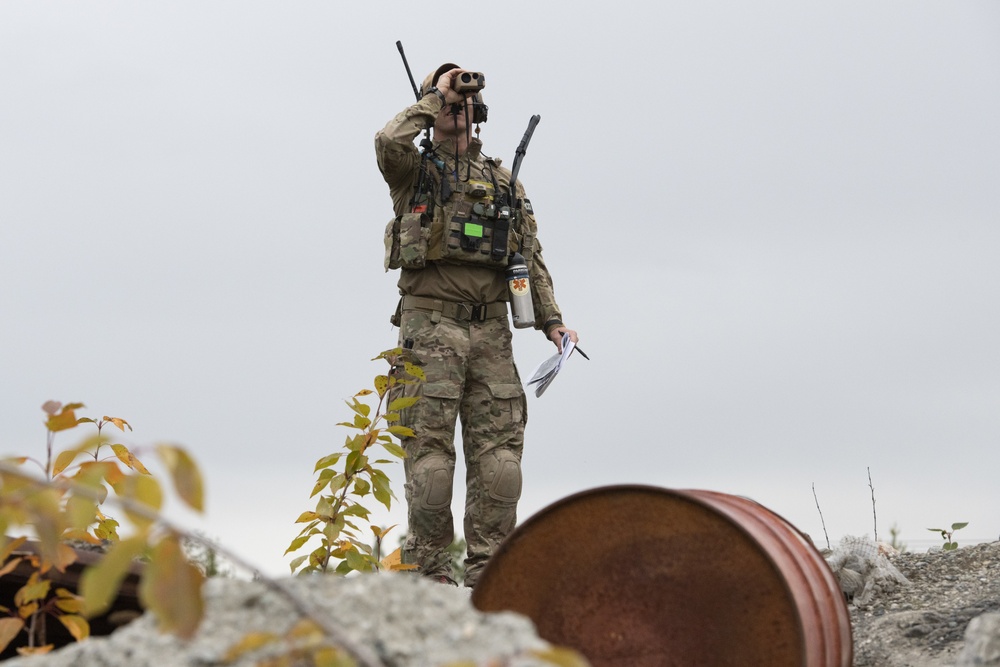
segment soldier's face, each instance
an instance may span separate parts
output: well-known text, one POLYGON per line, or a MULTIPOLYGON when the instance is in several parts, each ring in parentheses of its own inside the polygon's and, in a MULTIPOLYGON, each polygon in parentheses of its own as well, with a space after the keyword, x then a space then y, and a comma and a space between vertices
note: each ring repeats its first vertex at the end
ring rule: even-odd
POLYGON ((435 121, 435 133, 446 134, 456 134, 464 131, 467 127, 467 117, 471 120, 472 112, 471 99, 466 98, 465 105, 460 104, 452 105, 445 105, 439 112, 435 121))

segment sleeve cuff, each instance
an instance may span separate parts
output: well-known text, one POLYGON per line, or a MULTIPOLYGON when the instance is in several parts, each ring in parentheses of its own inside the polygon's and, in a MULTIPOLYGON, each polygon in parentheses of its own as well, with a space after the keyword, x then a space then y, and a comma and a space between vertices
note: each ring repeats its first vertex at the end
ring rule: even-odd
POLYGON ((433 87, 425 93, 423 97, 433 96, 437 98, 440 102, 440 107, 442 108, 446 105, 444 93, 437 88, 433 87))

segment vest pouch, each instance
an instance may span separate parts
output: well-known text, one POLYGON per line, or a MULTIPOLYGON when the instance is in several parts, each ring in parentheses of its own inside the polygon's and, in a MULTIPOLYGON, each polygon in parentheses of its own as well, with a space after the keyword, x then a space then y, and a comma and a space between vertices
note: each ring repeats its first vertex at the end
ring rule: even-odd
POLYGON ((501 270, 506 267, 507 256, 495 261, 491 255, 494 230, 494 220, 482 217, 475 212, 468 201, 451 202, 449 207, 442 210, 435 219, 433 230, 436 234, 431 241, 431 259, 456 264, 468 264, 488 267, 501 270))
POLYGON ((386 272, 392 269, 396 269, 400 268, 399 261, 399 239, 398 235, 400 218, 397 217, 389 221, 385 229, 384 236, 385 255, 384 256, 384 268, 386 272))
POLYGON ((450 262, 474 264, 489 266, 493 268, 502 268, 506 266, 506 253, 499 262, 491 257, 492 248, 491 244, 494 231, 494 221, 482 219, 476 216, 470 216, 464 217, 454 216, 449 226, 447 239, 443 250, 442 259, 450 262))
POLYGON ((427 257, 430 218, 425 213, 405 213, 392 220, 386 230, 385 245, 386 249, 385 262, 386 270, 398 268, 407 269, 423 269, 426 263, 427 257))
POLYGON ((488 222, 477 219, 475 217, 462 223, 462 234, 460 240, 460 244, 463 250, 470 252, 489 252, 489 241, 491 230, 488 222))
MULTIPOLYGON (((520 238, 520 243, 521 247, 520 251, 525 260, 526 265, 530 266, 532 262, 536 243, 536 235, 533 229, 525 229, 520 238)), ((529 226, 525 225, 523 226, 527 228, 529 226)))

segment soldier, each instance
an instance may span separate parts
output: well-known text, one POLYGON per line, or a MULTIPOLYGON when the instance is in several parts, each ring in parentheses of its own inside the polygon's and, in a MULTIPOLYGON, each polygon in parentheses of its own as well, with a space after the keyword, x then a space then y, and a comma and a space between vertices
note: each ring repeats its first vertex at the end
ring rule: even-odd
POLYGON ((425 371, 426 382, 399 388, 397 395, 416 393, 422 398, 401 414, 401 422, 415 431, 415 437, 404 438, 408 537, 403 548, 403 561, 418 565, 422 574, 453 585, 448 547, 455 538, 451 505, 456 451, 454 441, 456 419, 460 419, 467 472, 464 527, 467 546, 465 586, 474 586, 491 554, 514 527, 521 488, 521 462, 526 410, 525 394, 513 360, 507 311, 510 297, 504 275, 509 253, 520 252, 528 266, 535 325, 560 348, 563 333, 576 342, 578 334, 564 325, 542 255, 532 208, 519 181, 514 187, 521 213, 506 231, 496 218, 496 205, 509 190, 511 173, 496 159, 482 155, 478 124, 486 121, 486 108, 478 92, 457 92, 452 85, 465 70, 449 62, 424 79, 420 100, 394 117, 375 137, 378 166, 390 190, 396 217, 386 229, 386 268, 401 268, 398 286, 402 297, 391 322, 400 328, 399 339, 425 371), (432 126, 434 142, 423 142, 423 154, 413 145, 416 136, 432 126))

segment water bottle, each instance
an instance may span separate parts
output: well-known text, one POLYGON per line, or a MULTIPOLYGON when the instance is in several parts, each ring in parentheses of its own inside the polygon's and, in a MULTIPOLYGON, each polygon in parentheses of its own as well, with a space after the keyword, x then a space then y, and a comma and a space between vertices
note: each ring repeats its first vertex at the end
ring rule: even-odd
POLYGON ((510 299, 513 323, 515 328, 526 328, 533 327, 535 323, 528 268, 523 257, 520 253, 516 252, 510 255, 505 274, 510 293, 510 299))

